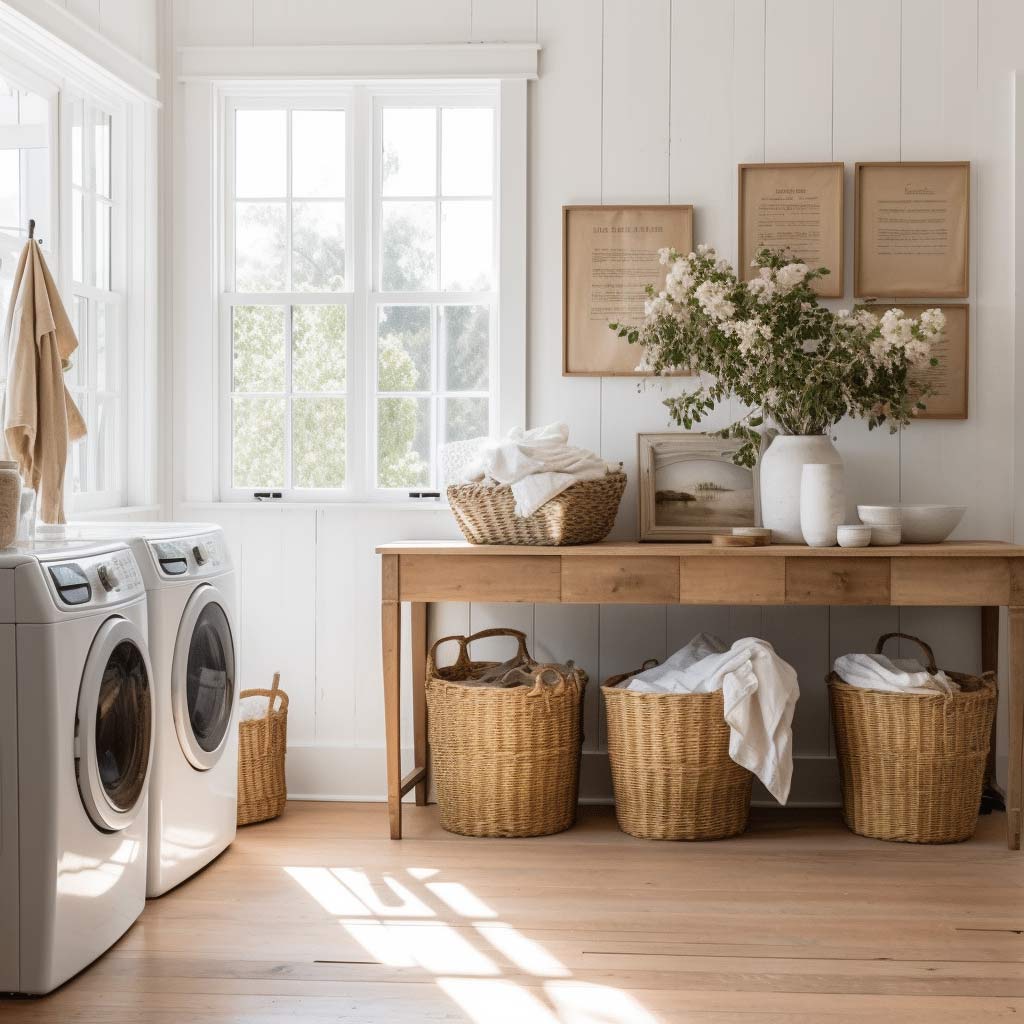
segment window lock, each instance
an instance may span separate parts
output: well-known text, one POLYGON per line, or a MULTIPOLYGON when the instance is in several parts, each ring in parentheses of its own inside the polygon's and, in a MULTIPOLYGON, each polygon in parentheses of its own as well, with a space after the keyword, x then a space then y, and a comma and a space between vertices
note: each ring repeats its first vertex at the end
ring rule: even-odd
POLYGON ((409 499, 440 499, 440 492, 432 491, 418 491, 416 492, 409 492, 409 499))
POLYGON ((257 501, 278 500, 282 498, 282 492, 278 491, 261 491, 253 493, 253 498, 257 501))

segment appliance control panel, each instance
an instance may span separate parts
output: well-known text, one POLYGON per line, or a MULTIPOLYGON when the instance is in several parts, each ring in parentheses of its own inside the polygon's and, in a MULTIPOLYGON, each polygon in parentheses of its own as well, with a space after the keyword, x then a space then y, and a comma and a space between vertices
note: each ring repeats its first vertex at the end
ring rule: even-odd
POLYGON ((69 609, 100 608, 125 602, 145 594, 145 586, 135 558, 127 547, 121 547, 107 552, 83 555, 75 557, 67 554, 40 561, 45 578, 58 607, 69 609))
POLYGON ((223 535, 218 531, 206 534, 163 540, 154 540, 149 543, 149 548, 160 575, 167 579, 204 577, 226 571, 231 566, 223 535))

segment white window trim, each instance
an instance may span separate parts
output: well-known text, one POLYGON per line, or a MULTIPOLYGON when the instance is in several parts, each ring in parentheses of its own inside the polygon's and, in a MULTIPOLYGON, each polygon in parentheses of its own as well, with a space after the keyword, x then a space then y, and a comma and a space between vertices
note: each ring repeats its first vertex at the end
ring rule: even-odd
MULTIPOLYGON (((231 433, 229 398, 230 350, 226 342, 230 305, 242 296, 226 291, 232 215, 225 190, 232 158, 226 128, 229 110, 245 105, 268 106, 275 100, 346 107, 349 138, 358 129, 365 138, 372 125, 354 123, 376 107, 351 103, 355 84, 398 95, 411 91, 409 83, 387 86, 380 81, 348 82, 336 76, 333 82, 309 81, 308 53, 304 48, 299 60, 304 73, 298 80, 193 82, 198 96, 208 86, 212 104, 196 106, 210 116, 207 125, 186 125, 186 131, 212 131, 217 159, 207 162, 214 238, 214 295, 209 317, 215 376, 209 422, 216 439, 212 447, 207 500, 248 504, 254 501, 253 490, 230 487, 231 433)), ((499 154, 494 200, 496 285, 498 300, 492 313, 492 386, 491 430, 501 432, 526 422, 526 301, 527 79, 535 77, 537 46, 465 47, 474 51, 494 49, 507 59, 509 50, 527 53, 534 69, 529 73, 517 71, 511 77, 476 79, 496 109, 495 142, 499 154)), ((368 314, 380 299, 356 277, 374 266, 375 251, 347 263, 347 293, 273 293, 247 297, 268 304, 348 300, 354 293, 368 296, 367 305, 356 300, 350 308, 346 409, 350 439, 373 420, 364 446, 348 445, 346 488, 287 492, 287 502, 408 505, 408 490, 383 490, 368 485, 355 489, 351 481, 368 482, 375 454, 375 416, 369 417, 365 404, 371 393, 367 380, 369 352, 354 339, 367 337, 368 314)), ((371 169, 368 160, 357 159, 352 146, 347 148, 346 227, 350 232, 356 218, 365 218, 368 212, 351 201, 352 194, 369 195, 371 169)), ((452 74, 420 84, 443 99, 446 89, 450 96, 466 97, 469 83, 452 74)), ((370 47, 342 48, 351 51, 462 51, 460 47, 370 47)), ((377 234, 361 223, 358 234, 369 247, 377 234)), ((448 302, 466 300, 460 293, 442 293, 438 298, 448 302)), ((205 500, 187 492, 193 475, 189 472, 184 499, 205 500)), ((182 66, 196 68, 185 58, 189 51, 181 51, 182 66)), ((444 499, 422 501, 422 505, 437 507, 444 499)), ((179 396, 187 412, 190 402, 186 396, 179 396)), ((400 302, 400 293, 387 298, 400 302)), ((187 82, 200 76, 185 74, 187 82)))

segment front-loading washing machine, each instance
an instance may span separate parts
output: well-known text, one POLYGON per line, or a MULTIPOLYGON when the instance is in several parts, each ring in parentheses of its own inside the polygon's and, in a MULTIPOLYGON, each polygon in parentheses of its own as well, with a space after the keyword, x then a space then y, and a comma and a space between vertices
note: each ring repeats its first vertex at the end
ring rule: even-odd
POLYGON ((150 791, 148 897, 160 896, 208 864, 232 842, 236 833, 237 797, 237 672, 235 575, 222 531, 213 524, 135 522, 131 523, 77 523, 68 526, 68 535, 80 538, 116 537, 128 543, 139 565, 148 597, 150 654, 154 665, 156 718, 154 761, 150 791))
POLYGON ((0 553, 0 991, 35 994, 51 991, 102 954, 131 926, 145 906, 148 827, 147 802, 155 726, 152 669, 148 652, 146 598, 142 576, 127 545, 107 543, 58 543, 0 553))

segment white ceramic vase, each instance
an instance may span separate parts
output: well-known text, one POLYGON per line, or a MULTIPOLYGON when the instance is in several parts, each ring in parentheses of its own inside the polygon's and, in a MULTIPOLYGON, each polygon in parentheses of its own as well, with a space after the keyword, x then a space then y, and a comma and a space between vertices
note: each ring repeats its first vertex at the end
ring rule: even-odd
POLYGON ((800 495, 803 466, 810 463, 842 466, 842 460, 828 435, 815 435, 803 436, 776 434, 761 456, 759 471, 762 522, 764 527, 771 529, 773 544, 804 544, 800 520, 800 495))
POLYGON ((800 526, 805 543, 813 547, 829 547, 837 545, 837 529, 843 522, 845 510, 845 493, 843 468, 841 464, 821 463, 807 463, 802 468, 800 494, 800 526))

